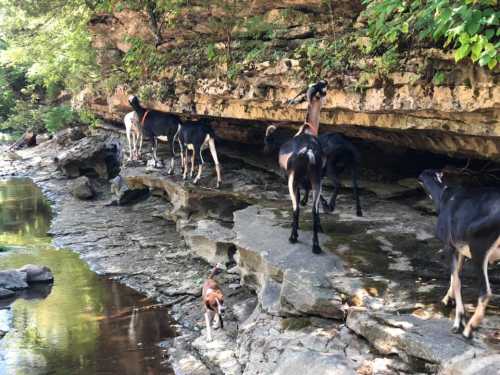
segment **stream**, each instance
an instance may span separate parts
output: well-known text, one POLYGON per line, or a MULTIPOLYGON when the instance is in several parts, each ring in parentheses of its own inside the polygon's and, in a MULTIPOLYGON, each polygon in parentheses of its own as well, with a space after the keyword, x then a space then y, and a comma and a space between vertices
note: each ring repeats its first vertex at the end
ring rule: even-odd
POLYGON ((0 270, 16 268, 28 263, 48 266, 54 272, 54 285, 41 284, 19 293, 14 299, 0 301, 0 331, 7 332, 0 342, 0 375, 75 374, 174 374, 159 343, 176 335, 165 307, 155 307, 156 302, 108 278, 96 275, 74 252, 53 248, 51 238, 46 234, 52 217, 51 208, 38 187, 28 179, 0 180, 0 270))

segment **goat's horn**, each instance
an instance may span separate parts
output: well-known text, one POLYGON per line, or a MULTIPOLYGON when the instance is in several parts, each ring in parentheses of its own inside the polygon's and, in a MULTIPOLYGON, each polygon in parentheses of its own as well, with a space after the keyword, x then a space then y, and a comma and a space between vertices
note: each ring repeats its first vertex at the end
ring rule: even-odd
POLYGON ((275 125, 271 125, 267 127, 265 135, 266 137, 270 135, 272 133, 277 130, 277 127, 275 125))

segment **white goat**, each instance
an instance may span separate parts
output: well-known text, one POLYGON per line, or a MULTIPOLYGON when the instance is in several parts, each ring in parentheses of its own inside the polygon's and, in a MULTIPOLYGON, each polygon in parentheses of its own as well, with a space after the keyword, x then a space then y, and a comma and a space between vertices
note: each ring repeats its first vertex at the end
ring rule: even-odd
POLYGON ((130 155, 129 156, 129 160, 139 160, 141 153, 143 140, 143 136, 142 131, 140 127, 138 115, 135 111, 133 111, 126 114, 124 118, 124 122, 126 130, 127 141, 128 141, 130 155))

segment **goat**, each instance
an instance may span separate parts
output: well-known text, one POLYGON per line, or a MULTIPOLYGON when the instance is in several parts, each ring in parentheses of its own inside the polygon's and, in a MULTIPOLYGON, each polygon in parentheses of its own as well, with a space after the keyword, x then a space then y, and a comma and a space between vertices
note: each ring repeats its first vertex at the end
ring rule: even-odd
MULTIPOLYGON (((333 192, 329 202, 321 195, 320 200, 325 211, 332 212, 335 210, 336 201, 340 188, 340 175, 347 169, 351 170, 353 189, 353 194, 356 205, 356 212, 357 216, 362 216, 362 211, 359 198, 358 181, 358 173, 360 161, 360 156, 359 152, 350 141, 339 134, 333 133, 321 134, 318 138, 321 146, 323 161, 322 177, 328 176, 333 185, 333 192)), ((303 199, 300 205, 306 206, 310 192, 306 191, 303 199)))
POLYGON ((225 310, 223 293, 218 284, 214 279, 214 277, 220 269, 220 265, 218 263, 212 270, 206 281, 204 282, 202 290, 202 299, 205 310, 205 318, 207 330, 207 340, 212 341, 212 322, 215 317, 218 325, 222 330, 224 326, 223 321, 225 310))
POLYGON ((474 329, 478 327, 484 316, 487 305, 492 295, 488 275, 488 263, 492 263, 500 259, 500 190, 496 188, 468 188, 459 186, 451 187, 445 185, 443 181, 443 173, 433 170, 424 170, 419 177, 419 181, 434 203, 438 213, 436 235, 444 244, 446 249, 452 256, 450 286, 442 301, 446 306, 451 298, 456 300, 456 310, 453 331, 458 332, 463 328, 462 334, 465 338, 470 338, 474 329), (466 324, 461 292, 460 272, 463 265, 464 257, 471 258, 475 271, 479 279, 479 294, 477 308, 472 316, 466 324))
MULTIPOLYGON (((305 123, 293 138, 279 146, 279 166, 288 174, 288 186, 293 209, 293 219, 291 235, 289 239, 290 243, 296 243, 298 239, 300 189, 313 190, 313 205, 312 209, 313 221, 313 253, 318 254, 322 252, 318 239, 318 233, 321 229, 319 213, 319 204, 321 192, 321 178, 322 166, 321 147, 317 137, 319 125, 319 114, 323 100, 326 95, 326 82, 322 81, 310 86, 307 95, 309 104, 308 119, 315 123, 305 123)), ((266 129, 265 146, 265 153, 269 151, 278 144, 272 141, 272 134, 277 128, 272 125, 266 129)))
POLYGON ((129 160, 139 159, 141 154, 143 137, 142 132, 139 125, 139 119, 137 113, 133 111, 126 114, 124 118, 124 123, 126 130, 126 134, 130 153, 129 156, 129 160))
MULTIPOLYGON (((140 125, 142 129, 142 133, 146 135, 151 140, 153 152, 154 165, 156 168, 158 159, 157 154, 158 144, 158 140, 167 141, 171 142, 181 122, 180 118, 176 115, 154 110, 145 109, 140 103, 138 98, 135 96, 129 96, 129 102, 140 120, 140 125)), ((174 156, 173 143, 172 145, 172 156, 170 168, 167 174, 173 174, 175 161, 174 156)))
POLYGON ((194 185, 198 183, 201 177, 203 164, 205 163, 202 152, 208 147, 214 161, 217 177, 217 182, 216 187, 219 188, 222 182, 221 175, 220 166, 215 145, 215 135, 207 120, 203 119, 196 122, 187 122, 178 126, 178 130, 174 137, 174 143, 177 138, 181 152, 181 163, 184 169, 183 174, 183 179, 187 179, 188 167, 188 152, 191 151, 191 163, 190 178, 194 177, 193 176, 195 161, 196 160, 198 164, 198 173, 193 181, 194 185))

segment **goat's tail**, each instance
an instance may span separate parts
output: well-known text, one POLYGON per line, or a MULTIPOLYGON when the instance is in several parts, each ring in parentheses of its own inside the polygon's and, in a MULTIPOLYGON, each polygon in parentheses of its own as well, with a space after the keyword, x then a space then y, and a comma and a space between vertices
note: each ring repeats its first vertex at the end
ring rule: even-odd
POLYGON ((217 263, 213 268, 211 271, 209 275, 209 278, 213 278, 220 270, 222 270, 223 265, 221 263, 217 263))
POLYGON ((176 132, 172 138, 172 153, 174 157, 178 156, 175 154, 175 144, 177 141, 179 137, 180 132, 182 124, 180 122, 179 124, 176 132))

